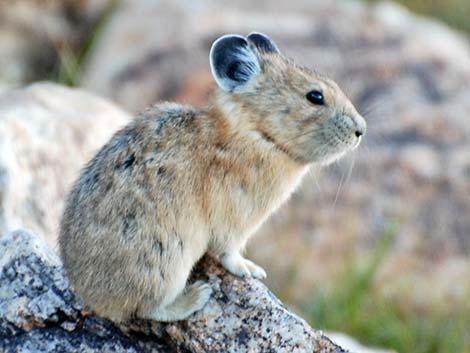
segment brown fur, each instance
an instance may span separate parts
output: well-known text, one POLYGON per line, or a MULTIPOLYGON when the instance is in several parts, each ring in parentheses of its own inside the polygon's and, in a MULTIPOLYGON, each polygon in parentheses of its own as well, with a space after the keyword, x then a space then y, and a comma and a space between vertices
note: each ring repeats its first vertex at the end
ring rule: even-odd
POLYGON ((216 88, 206 110, 199 111, 187 106, 166 103, 150 108, 114 136, 86 166, 69 195, 60 230, 60 248, 66 271, 77 293, 96 313, 116 321, 122 321, 134 314, 159 320, 181 319, 203 306, 211 290, 200 283, 184 290, 188 276, 193 266, 206 251, 220 259, 223 265, 236 274, 263 277, 265 271, 239 255, 248 238, 279 205, 287 199, 312 164, 330 162, 359 144, 353 130, 361 123, 365 129, 365 123, 335 83, 289 61, 281 55, 258 52, 263 61, 261 74, 240 93, 228 93, 216 88), (314 88, 321 88, 328 103, 324 106, 316 106, 305 99, 305 93, 314 88), (177 309, 186 305, 185 315, 175 314, 177 309), (166 307, 171 313, 159 314, 166 307))

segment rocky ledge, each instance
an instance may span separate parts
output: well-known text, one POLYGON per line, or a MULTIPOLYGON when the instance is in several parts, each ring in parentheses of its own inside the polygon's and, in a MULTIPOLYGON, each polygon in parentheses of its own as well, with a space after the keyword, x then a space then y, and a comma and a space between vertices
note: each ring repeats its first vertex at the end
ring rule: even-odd
POLYGON ((240 279, 229 274, 210 258, 204 258, 195 269, 192 280, 204 278, 213 287, 213 296, 203 311, 194 315, 187 321, 166 324, 139 320, 118 327, 109 321, 92 315, 74 295, 70 288, 59 259, 52 249, 39 237, 21 229, 0 238, 0 352, 205 352, 346 352, 319 331, 314 330, 303 320, 291 312, 259 281, 252 279, 240 279))

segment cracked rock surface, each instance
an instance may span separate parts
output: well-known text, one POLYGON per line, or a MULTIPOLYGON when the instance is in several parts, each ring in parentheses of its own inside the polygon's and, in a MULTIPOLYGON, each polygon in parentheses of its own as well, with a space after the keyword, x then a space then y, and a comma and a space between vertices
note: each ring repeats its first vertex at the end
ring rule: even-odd
POLYGON ((203 310, 186 321, 165 324, 141 320, 137 320, 124 324, 119 327, 108 321, 92 315, 74 295, 70 288, 58 257, 41 238, 20 229, 0 238, 0 352, 198 352, 347 352, 331 341, 319 331, 314 330, 303 320, 288 310, 261 282, 251 279, 246 280, 237 278, 229 274, 210 258, 204 258, 195 269, 193 279, 205 279, 210 283, 214 291, 212 298, 203 310))

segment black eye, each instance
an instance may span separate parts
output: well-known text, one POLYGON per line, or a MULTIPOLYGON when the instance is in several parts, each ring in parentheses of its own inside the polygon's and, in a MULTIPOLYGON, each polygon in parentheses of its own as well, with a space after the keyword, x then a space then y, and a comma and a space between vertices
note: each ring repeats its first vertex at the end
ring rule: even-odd
POLYGON ((306 98, 312 103, 316 105, 323 105, 324 103, 324 98, 322 92, 316 90, 312 90, 314 91, 311 91, 306 94, 306 98))

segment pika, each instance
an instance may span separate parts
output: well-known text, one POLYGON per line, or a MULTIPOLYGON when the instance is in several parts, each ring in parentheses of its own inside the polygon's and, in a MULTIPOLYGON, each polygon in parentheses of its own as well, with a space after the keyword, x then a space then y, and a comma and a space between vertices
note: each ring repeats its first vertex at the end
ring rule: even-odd
POLYGON ((359 145, 367 124, 335 82, 293 62, 284 56, 270 38, 260 33, 252 33, 247 36, 225 35, 215 41, 210 51, 210 68, 217 84, 206 109, 201 110, 180 104, 164 103, 149 108, 114 135, 85 167, 68 196, 60 227, 59 246, 66 272, 76 293, 96 313, 115 322, 121 322, 135 316, 160 321, 181 321, 203 307, 211 295, 211 286, 201 281, 187 285, 187 280, 195 263, 206 253, 216 258, 230 273, 243 277, 265 278, 266 274, 262 268, 241 255, 249 237, 289 197, 311 166, 330 163, 359 145))

